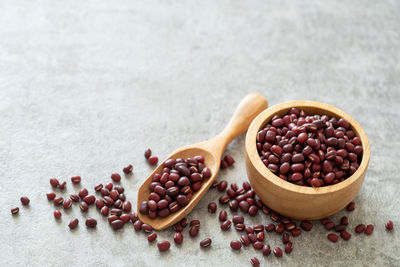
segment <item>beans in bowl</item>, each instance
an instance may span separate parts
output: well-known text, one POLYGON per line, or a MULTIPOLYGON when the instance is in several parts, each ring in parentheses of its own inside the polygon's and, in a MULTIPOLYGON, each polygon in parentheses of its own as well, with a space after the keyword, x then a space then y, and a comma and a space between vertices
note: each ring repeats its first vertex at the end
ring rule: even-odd
POLYGON ((295 184, 303 186, 321 187, 335 184, 345 180, 353 174, 358 168, 362 158, 363 150, 361 143, 361 139, 355 134, 349 122, 342 118, 330 117, 327 115, 309 115, 303 110, 295 108, 291 108, 287 114, 282 116, 275 115, 269 123, 262 129, 258 132, 256 145, 260 157, 265 166, 272 172, 282 179, 295 184))

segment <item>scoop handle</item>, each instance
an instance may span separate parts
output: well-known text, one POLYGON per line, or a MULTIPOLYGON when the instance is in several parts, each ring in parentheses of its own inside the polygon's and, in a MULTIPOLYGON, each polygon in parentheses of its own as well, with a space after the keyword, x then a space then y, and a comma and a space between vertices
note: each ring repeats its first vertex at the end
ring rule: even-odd
POLYGON ((221 147, 223 152, 228 144, 234 139, 246 131, 253 120, 257 115, 268 107, 268 103, 266 98, 260 94, 256 93, 250 93, 241 101, 232 116, 230 121, 224 129, 219 135, 214 138, 213 143, 221 147))

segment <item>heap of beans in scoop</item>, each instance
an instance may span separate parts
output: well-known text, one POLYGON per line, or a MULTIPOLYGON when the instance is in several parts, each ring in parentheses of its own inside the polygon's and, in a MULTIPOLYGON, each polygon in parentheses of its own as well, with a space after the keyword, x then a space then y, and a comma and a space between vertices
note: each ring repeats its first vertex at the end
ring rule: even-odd
POLYGON ((146 214, 151 218, 162 217, 166 217, 170 214, 189 204, 193 194, 201 188, 203 180, 211 177, 212 173, 210 169, 204 165, 204 156, 194 156, 196 157, 184 159, 180 158, 166 160, 161 174, 154 174, 151 185, 149 185, 150 193, 148 197, 148 201, 143 201, 140 205, 140 211, 142 214, 146 214))
POLYGON ((360 138, 356 136, 348 121, 342 118, 330 117, 326 115, 307 115, 304 110, 300 110, 296 108, 291 108, 287 114, 282 117, 275 115, 265 128, 259 131, 257 137, 257 149, 261 159, 267 168, 282 179, 298 185, 305 186, 319 187, 336 184, 350 177, 358 168, 362 158, 363 150, 360 138))

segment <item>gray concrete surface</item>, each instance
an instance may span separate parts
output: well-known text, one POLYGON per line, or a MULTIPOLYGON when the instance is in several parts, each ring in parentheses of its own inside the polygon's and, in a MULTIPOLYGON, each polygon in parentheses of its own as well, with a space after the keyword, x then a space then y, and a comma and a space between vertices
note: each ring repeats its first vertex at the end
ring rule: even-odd
MULTIPOLYGON (((400 96, 400 1, 280 1, 64 1, 14 0, 0 2, 0 240, 0 266, 250 266, 249 259, 257 255, 263 266, 400 266, 399 162, 400 96), (199 236, 191 240, 185 231, 184 246, 173 246, 169 252, 160 255, 155 244, 149 244, 143 234, 134 232, 131 226, 115 233, 93 207, 87 215, 99 219, 97 230, 87 230, 82 222, 84 217, 76 205, 57 223, 52 216, 53 206, 45 198, 45 193, 51 190, 47 180, 54 176, 66 181, 73 175, 82 175, 82 186, 92 189, 95 184, 108 181, 111 172, 119 171, 128 163, 134 164, 134 175, 123 179, 122 184, 127 190, 127 196, 136 206, 136 190, 152 169, 144 162, 143 150, 150 146, 161 159, 178 146, 210 138, 221 130, 242 97, 254 91, 264 94, 272 105, 288 100, 305 99, 322 101, 339 107, 354 117, 366 130, 372 147, 370 164, 365 183, 356 199, 357 209, 349 215, 352 227, 361 222, 375 224, 375 231, 370 237, 354 235, 349 242, 330 243, 326 238, 327 233, 318 222, 310 233, 303 234, 295 239, 293 253, 280 259, 272 257, 264 258, 260 252, 247 248, 235 253, 229 247, 230 240, 238 238, 236 230, 220 233, 217 216, 206 213, 206 205, 220 196, 211 190, 190 215, 190 219, 200 218, 202 223, 199 236), (18 216, 10 216, 10 209, 18 204, 22 194, 31 198, 30 208, 22 207, 18 216), (213 239, 212 248, 199 250, 199 241, 208 235, 213 239), (75 232, 68 231, 67 223, 76 216, 82 221, 75 232), (394 232, 386 233, 384 223, 391 218, 397 226, 394 232)), ((219 178, 239 183, 246 180, 243 151, 244 135, 233 142, 226 151, 238 160, 234 168, 220 172, 219 178)), ((267 239, 272 246, 281 244, 278 236, 268 234, 267 239)), ((259 215, 253 219, 245 219, 250 223, 271 221, 265 216, 259 215)), ((173 231, 159 232, 159 239, 172 240, 173 231)), ((68 193, 80 190, 68 184, 68 193)), ((341 212, 332 217, 336 220, 348 212, 341 212)))

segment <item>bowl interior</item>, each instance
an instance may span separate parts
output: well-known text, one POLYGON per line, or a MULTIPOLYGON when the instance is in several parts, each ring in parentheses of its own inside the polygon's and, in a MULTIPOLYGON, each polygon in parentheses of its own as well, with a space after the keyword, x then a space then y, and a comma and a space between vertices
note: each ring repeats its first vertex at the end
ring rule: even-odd
POLYGON ((273 106, 261 113, 253 122, 250 127, 248 132, 249 134, 247 142, 249 142, 248 147, 247 145, 250 161, 265 178, 278 185, 288 190, 306 194, 324 194, 330 192, 336 191, 353 183, 367 167, 369 160, 370 152, 368 139, 365 133, 359 124, 350 116, 336 107, 321 102, 309 101, 292 101, 273 106), (261 160, 256 147, 256 137, 258 132, 269 122, 270 122, 273 116, 277 115, 281 116, 286 114, 293 107, 304 110, 307 115, 314 115, 315 114, 333 116, 339 118, 343 118, 349 122, 356 136, 360 137, 363 149, 363 154, 361 162, 356 172, 345 180, 336 184, 317 188, 297 185, 283 180, 270 171, 263 163, 261 160))

